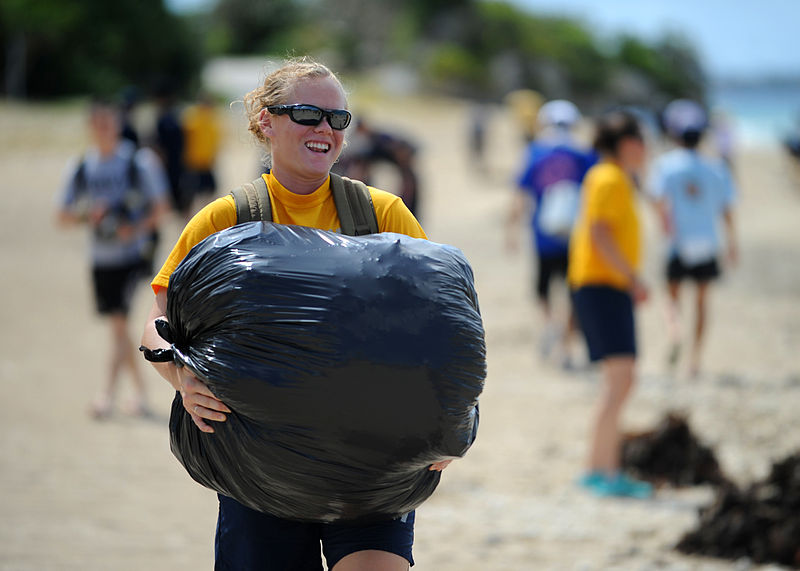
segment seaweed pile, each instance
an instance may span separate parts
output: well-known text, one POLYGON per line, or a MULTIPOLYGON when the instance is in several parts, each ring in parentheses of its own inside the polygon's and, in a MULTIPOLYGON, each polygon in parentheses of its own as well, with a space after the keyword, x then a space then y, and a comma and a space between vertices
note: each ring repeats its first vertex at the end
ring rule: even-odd
POLYGON ((670 485, 678 487, 708 484, 716 488, 716 495, 712 504, 700 509, 697 528, 685 534, 675 547, 680 552, 732 560, 746 558, 758 564, 775 563, 800 568, 800 452, 773 463, 768 477, 743 489, 732 483, 723 473, 712 449, 702 444, 693 434, 684 416, 676 413, 668 413, 654 429, 642 433, 626 435, 623 440, 622 463, 626 470, 638 477, 658 485, 670 485))
POLYGON ((657 486, 667 484, 678 487, 708 484, 720 486, 728 486, 729 482, 722 472, 712 449, 702 444, 692 432, 685 417, 680 414, 673 412, 666 415, 653 430, 627 435, 623 438, 622 453, 622 466, 630 473, 657 486))
POLYGON ((751 485, 745 491, 732 486, 720 488, 713 504, 700 510, 700 520, 697 529, 686 534, 676 546, 678 551, 734 560, 745 556, 756 563, 777 563, 800 568, 800 454, 795 454, 773 464, 770 475, 764 480, 751 485))

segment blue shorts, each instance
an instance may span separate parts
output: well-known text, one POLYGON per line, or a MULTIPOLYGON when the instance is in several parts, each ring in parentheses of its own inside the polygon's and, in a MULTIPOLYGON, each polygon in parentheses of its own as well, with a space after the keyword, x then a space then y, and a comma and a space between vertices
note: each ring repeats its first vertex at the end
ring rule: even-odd
POLYGON ((586 340, 590 360, 594 362, 613 356, 636 356, 636 348, 634 314, 632 297, 629 293, 609 286, 583 286, 573 291, 572 296, 575 315, 586 340))
POLYGON ((323 567, 320 552, 320 541, 329 570, 346 555, 363 550, 377 550, 390 552, 405 558, 413 565, 412 551, 414 523, 414 511, 398 519, 363 524, 333 523, 307 523, 291 521, 253 510, 226 496, 219 495, 219 512, 215 543, 215 571, 321 571, 323 567))

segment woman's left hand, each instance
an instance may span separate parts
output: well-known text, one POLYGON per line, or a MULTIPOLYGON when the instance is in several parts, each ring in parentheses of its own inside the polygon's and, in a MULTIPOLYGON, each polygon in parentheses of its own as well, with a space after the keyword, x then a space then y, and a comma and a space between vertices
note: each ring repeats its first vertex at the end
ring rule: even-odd
POLYGON ((433 464, 429 467, 429 471, 441 471, 445 469, 452 461, 453 460, 444 460, 446 461, 437 462, 433 464))

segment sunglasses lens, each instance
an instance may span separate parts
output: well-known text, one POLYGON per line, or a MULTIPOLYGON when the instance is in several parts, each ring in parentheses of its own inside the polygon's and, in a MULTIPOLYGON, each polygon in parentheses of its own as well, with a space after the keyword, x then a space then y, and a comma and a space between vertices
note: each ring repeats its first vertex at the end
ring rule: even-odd
POLYGON ((349 124, 351 119, 351 115, 348 111, 344 110, 334 110, 328 112, 328 116, 330 124, 333 129, 340 130, 345 129, 349 124))
POLYGON ((300 107, 295 107, 290 110, 292 120, 299 124, 306 125, 315 125, 319 124, 323 116, 323 112, 321 109, 309 106, 304 106, 300 107))

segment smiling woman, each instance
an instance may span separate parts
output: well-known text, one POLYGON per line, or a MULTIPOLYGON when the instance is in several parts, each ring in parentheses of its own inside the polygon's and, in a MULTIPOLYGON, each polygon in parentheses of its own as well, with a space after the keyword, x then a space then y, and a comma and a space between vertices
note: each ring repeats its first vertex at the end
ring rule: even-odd
MULTIPOLYGON (((351 119, 344 90, 337 77, 325 66, 305 58, 290 61, 266 77, 264 83, 244 97, 250 132, 263 144, 268 152, 270 171, 254 182, 266 190, 273 222, 341 232, 342 225, 332 189, 330 170, 342 151, 345 131, 351 119)), ((279 518, 250 509, 233 499, 220 495, 216 548, 217 568, 234 569, 321 569, 320 540, 330 569, 341 571, 358 569, 407 570, 412 557, 414 511, 398 519, 376 521, 366 525, 325 523, 306 524, 279 518)), ((162 268, 152 282, 155 300, 141 340, 148 356, 171 345, 157 333, 156 321, 166 318, 169 277, 193 247, 208 236, 237 224, 237 207, 233 197, 229 195, 211 202, 189 222, 162 268)), ((214 426, 226 421, 231 410, 186 367, 179 368, 173 362, 153 363, 157 370, 181 394, 183 406, 200 432, 213 439, 214 426)), ((426 239, 425 232, 398 196, 365 186, 372 204, 380 232, 393 232, 426 239)), ((450 462, 446 460, 420 469, 441 470, 450 462)))

